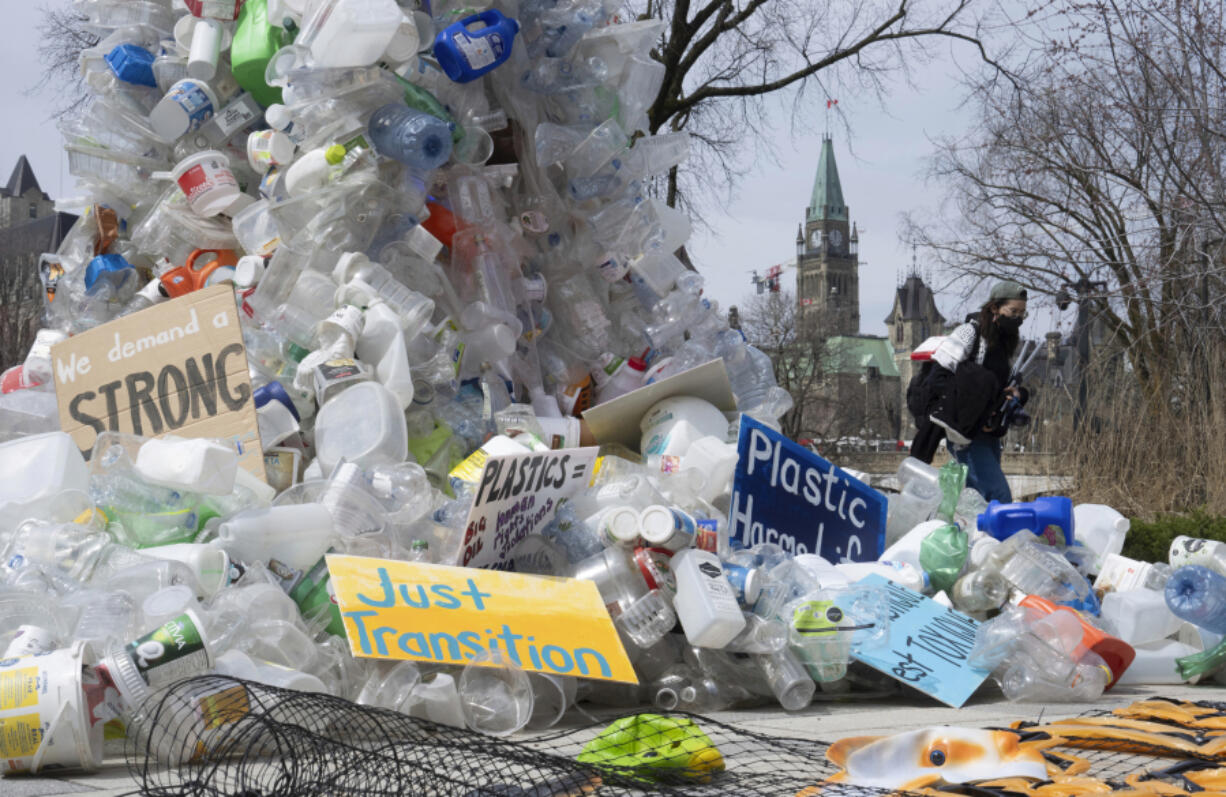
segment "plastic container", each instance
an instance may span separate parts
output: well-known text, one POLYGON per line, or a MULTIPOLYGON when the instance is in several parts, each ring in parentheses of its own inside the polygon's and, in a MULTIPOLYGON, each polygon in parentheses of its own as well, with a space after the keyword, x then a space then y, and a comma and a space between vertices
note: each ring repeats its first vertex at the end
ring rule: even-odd
POLYGON ((1091 568, 1092 573, 1099 573, 1107 556, 1121 553, 1131 521, 1110 507, 1097 504, 1082 504, 1074 506, 1074 522, 1078 541, 1094 552, 1095 558, 1091 568))
POLYGON ((1002 541, 1020 531, 1027 531, 1047 540, 1050 545, 1071 545, 1074 540, 1074 517, 1071 499, 1061 496, 1044 496, 1031 502, 1003 504, 997 501, 990 502, 988 509, 978 517, 978 529, 1002 541))
POLYGON ((300 571, 306 571, 319 560, 331 545, 335 532, 332 515, 326 507, 318 503, 282 505, 258 509, 250 509, 239 512, 220 524, 217 529, 217 539, 213 544, 227 552, 231 558, 248 564, 265 563, 275 559, 290 568, 300 571))
POLYGON ((205 438, 162 437, 148 440, 141 444, 134 464, 136 473, 148 483, 202 494, 227 495, 233 492, 238 465, 238 455, 233 446, 205 438))
POLYGON ((229 249, 196 249, 188 257, 184 265, 167 271, 160 276, 161 289, 169 298, 177 298, 206 287, 233 281, 239 254, 229 249))
POLYGON ((632 507, 622 506, 614 506, 602 511, 596 518, 596 525, 599 536, 606 545, 630 548, 635 546, 639 538, 640 527, 639 522, 639 515, 632 507))
POLYGON ((1135 647, 1136 654, 1134 660, 1118 681, 1123 685, 1171 685, 1184 683, 1188 680, 1181 675, 1176 664, 1176 660, 1199 652, 1197 648, 1174 640, 1160 640, 1135 647))
POLYGON ((316 68, 335 68, 368 66, 377 62, 397 34, 403 19, 403 14, 394 0, 308 0, 304 9, 302 29, 295 44, 309 50, 311 62, 316 68))
POLYGON ((1161 640, 1173 634, 1179 629, 1181 622, 1168 608, 1164 594, 1158 591, 1146 589, 1137 589, 1124 592, 1109 592, 1102 598, 1101 617, 1112 624, 1118 637, 1134 647, 1161 640))
POLYGON ((480 13, 469 16, 448 26, 436 35, 433 46, 433 52, 443 70, 451 80, 460 83, 471 82, 497 67, 511 56, 514 39, 519 29, 518 23, 495 9, 488 9, 480 13))
POLYGON ((342 459, 365 468, 380 464, 393 464, 404 461, 408 452, 407 428, 403 410, 397 397, 383 385, 376 382, 361 382, 348 388, 322 406, 316 418, 315 427, 317 454, 321 465, 328 473, 342 459))
POLYGON ((324 186, 330 179, 333 167, 339 164, 344 160, 346 153, 345 148, 337 144, 312 150, 297 158, 285 173, 284 180, 284 188, 290 197, 301 197, 324 186))
POLYGON ((258 174, 265 174, 269 169, 290 164, 293 160, 296 150, 296 145, 288 136, 278 130, 262 130, 249 134, 247 144, 247 155, 249 164, 258 174))
POLYGON ((201 127, 211 119, 219 106, 217 96, 210 85, 204 81, 192 78, 186 78, 176 82, 150 113, 149 120, 156 133, 164 140, 175 141, 184 135, 201 127))
POLYGON ((534 692, 526 673, 497 652, 484 651, 471 659, 459 676, 457 688, 465 721, 470 729, 494 736, 506 736, 526 726, 533 714, 534 692))
POLYGON ((684 511, 667 506, 657 504, 646 507, 639 512, 638 521, 642 538, 651 546, 675 552, 694 546, 696 532, 696 524, 694 518, 684 511))
POLYGON ((699 398, 687 396, 677 396, 662 400, 649 408, 640 421, 642 436, 640 443, 640 452, 645 455, 660 453, 668 446, 670 434, 680 421, 687 421, 695 440, 707 436, 714 436, 720 439, 727 439, 728 422, 721 411, 711 403, 699 398))
MULTIPOLYGON (((270 211, 270 206, 268 200, 259 200, 246 207, 233 217, 233 232, 241 248, 250 255, 265 256, 271 255, 281 243, 280 229, 275 217, 270 211)), ((238 277, 236 264, 236 283, 238 277)))
POLYGON ((719 557, 706 551, 691 548, 674 556, 670 565, 677 581, 677 594, 674 600, 674 606, 689 643, 699 647, 721 648, 738 635, 746 624, 736 599, 735 593, 725 577, 719 557))
POLYGON ((187 198, 189 206, 194 213, 205 218, 215 216, 233 205, 240 193, 237 180, 230 168, 229 158, 217 150, 207 150, 180 161, 172 172, 172 177, 187 198))
POLYGON ((143 555, 153 558, 178 562, 190 569, 200 590, 196 596, 203 599, 212 596, 230 583, 230 557, 226 551, 212 545, 189 543, 176 544, 142 549, 143 555))
POLYGON ((103 721, 93 712, 101 701, 102 689, 91 669, 83 663, 90 656, 86 642, 76 642, 71 647, 45 654, 4 659, 0 664, 0 729, 0 774, 35 773, 45 770, 74 769, 95 770, 101 765, 103 750, 103 721))
POLYGON ((106 652, 98 666, 104 671, 130 709, 135 709, 158 688, 211 669, 213 660, 208 632, 202 616, 196 610, 189 610, 125 645, 112 645, 106 652))
POLYGON ((11 528, 28 517, 43 517, 68 521, 93 504, 89 500, 89 471, 81 452, 71 437, 65 433, 57 431, 23 437, 0 444, 0 527, 11 528))
POLYGON ((399 161, 420 172, 425 172, 440 167, 449 159, 452 148, 451 130, 447 123, 432 115, 398 104, 388 104, 375 111, 369 122, 369 130, 373 146, 379 154, 399 161))
POLYGON ((1200 539, 1183 536, 1178 536, 1172 541, 1169 551, 1169 563, 1176 568, 1188 565, 1200 565, 1215 571, 1221 575, 1226 576, 1226 543, 1218 541, 1200 539))

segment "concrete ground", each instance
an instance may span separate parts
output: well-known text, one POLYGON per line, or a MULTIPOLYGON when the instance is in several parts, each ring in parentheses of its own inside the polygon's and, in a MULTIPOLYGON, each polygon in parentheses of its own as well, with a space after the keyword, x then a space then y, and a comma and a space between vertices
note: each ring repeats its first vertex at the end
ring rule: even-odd
MULTIPOLYGON (((1202 686, 1121 687, 1108 693, 1095 703, 1050 705, 1009 703, 991 685, 983 687, 962 709, 948 708, 917 693, 887 699, 828 702, 819 699, 802 712, 788 714, 780 710, 761 709, 718 712, 711 715, 714 719, 762 734, 814 739, 830 742, 847 736, 887 734, 941 724, 973 727, 1002 726, 1016 720, 1049 720, 1078 715, 1087 711, 1111 709, 1150 697, 1161 696, 1194 700, 1226 700, 1226 687, 1202 686)), ((90 774, 66 775, 58 778, 42 777, 3 778, 0 782, 0 797, 55 797, 59 795, 86 794, 95 797, 115 797, 137 793, 137 784, 129 776, 123 758, 109 758, 100 771, 90 774)))

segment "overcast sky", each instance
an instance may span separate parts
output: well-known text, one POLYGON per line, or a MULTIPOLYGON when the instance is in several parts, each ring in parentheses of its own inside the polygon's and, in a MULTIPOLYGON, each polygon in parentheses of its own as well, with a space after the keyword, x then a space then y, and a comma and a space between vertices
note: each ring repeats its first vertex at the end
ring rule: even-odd
MULTIPOLYGON (((845 199, 860 232, 862 334, 885 335, 883 320, 890 310, 899 274, 905 274, 911 260, 910 249, 899 239, 903 212, 936 207, 942 186, 925 184, 923 175, 932 137, 966 128, 968 113, 957 107, 960 99, 952 59, 942 58, 913 72, 914 88, 899 84, 883 109, 873 98, 836 97, 851 129, 852 148, 842 124, 832 124, 836 156, 845 199)), ((696 232, 689 249, 707 281, 709 292, 723 307, 745 301, 752 293, 751 274, 794 257, 796 228, 808 203, 821 144, 821 126, 788 142, 790 126, 781 109, 776 126, 779 138, 778 165, 763 157, 750 164, 731 205, 708 218, 713 232, 696 232)), ((48 92, 32 96, 27 93, 38 81, 37 30, 44 2, 5 0, 6 18, 2 29, 0 99, 5 121, 0 126, 0 180, 5 180, 20 153, 28 156, 43 188, 53 197, 62 197, 73 190, 58 132, 49 120, 57 99, 48 92)), ((961 317, 971 302, 960 296, 938 295, 938 305, 947 317, 961 317)), ((1039 335, 1052 328, 1055 320, 1049 311, 1032 312, 1028 332, 1039 335)), ((794 271, 787 287, 794 288, 794 271)))

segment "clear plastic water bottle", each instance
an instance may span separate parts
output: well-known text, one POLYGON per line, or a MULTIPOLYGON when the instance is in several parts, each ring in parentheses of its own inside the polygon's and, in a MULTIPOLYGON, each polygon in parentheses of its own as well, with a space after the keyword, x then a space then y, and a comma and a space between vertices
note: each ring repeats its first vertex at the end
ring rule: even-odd
POLYGON ((1187 565, 1176 570, 1166 584, 1165 592, 1167 604, 1171 611, 1181 619, 1218 634, 1226 634, 1226 578, 1210 569, 1199 565, 1187 565))
POLYGON ((369 129, 373 145, 379 154, 399 161, 420 172, 432 171, 447 162, 452 150, 451 127, 441 119, 406 106, 392 103, 384 106, 375 111, 370 120, 369 129))

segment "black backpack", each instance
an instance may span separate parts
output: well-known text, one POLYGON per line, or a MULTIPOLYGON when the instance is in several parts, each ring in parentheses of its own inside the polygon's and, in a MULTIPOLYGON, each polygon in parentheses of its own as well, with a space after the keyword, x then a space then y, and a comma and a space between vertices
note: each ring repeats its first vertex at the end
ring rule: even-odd
MULTIPOLYGON (((936 367, 935 361, 930 358, 924 362, 919 371, 913 375, 906 389, 906 405, 917 425, 928 418, 932 411, 933 406, 941 397, 933 394, 933 387, 931 383, 931 376, 936 367)), ((975 333, 971 344, 969 356, 973 357, 978 348, 980 341, 979 324, 972 322, 975 333)))

